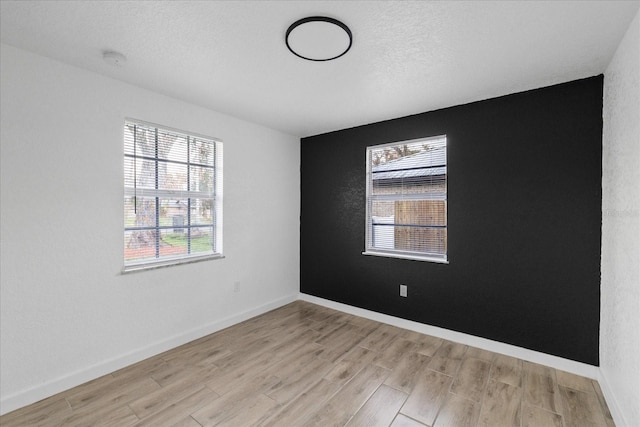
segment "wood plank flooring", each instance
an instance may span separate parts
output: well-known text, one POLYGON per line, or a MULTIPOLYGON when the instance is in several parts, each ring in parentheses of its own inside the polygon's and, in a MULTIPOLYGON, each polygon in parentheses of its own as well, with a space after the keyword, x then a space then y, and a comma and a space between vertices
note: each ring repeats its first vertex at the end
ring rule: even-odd
POLYGON ((615 426, 597 382, 544 366, 383 324, 298 300, 283 307, 138 363, 0 417, 0 426, 285 426, 379 426, 408 427, 475 426, 554 427, 615 426))

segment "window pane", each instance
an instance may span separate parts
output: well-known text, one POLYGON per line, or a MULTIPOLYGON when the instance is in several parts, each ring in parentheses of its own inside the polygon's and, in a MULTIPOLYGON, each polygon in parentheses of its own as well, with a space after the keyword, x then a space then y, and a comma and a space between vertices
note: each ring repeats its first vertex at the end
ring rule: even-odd
POLYGON ((187 137, 183 135, 159 130, 158 135, 158 153, 157 157, 160 159, 166 159, 186 163, 187 161, 187 137))
POLYGON ((160 257, 174 257, 189 254, 189 241, 190 243, 190 254, 195 255, 200 255, 208 253, 213 253, 212 227, 192 227, 190 233, 190 241, 189 238, 189 227, 181 228, 165 229, 161 230, 160 257))
POLYGON ((187 190, 187 165, 171 163, 168 163, 164 161, 158 161, 158 188, 162 190, 187 190))
POLYGON ((214 174, 214 170, 210 168, 198 166, 191 166, 190 173, 191 185, 190 190, 195 191, 204 192, 209 194, 213 193, 214 174))
POLYGON ((212 253, 214 250, 214 243, 215 241, 213 231, 213 227, 193 227, 191 230, 191 254, 199 254, 212 253))
POLYGON ((370 246, 373 248, 382 249, 395 249, 395 240, 393 219, 388 217, 374 217, 373 221, 370 246))
POLYGON ((396 226, 394 232, 394 248, 398 250, 403 250, 427 253, 435 253, 442 254, 446 253, 446 230, 442 228, 434 229, 418 227, 412 227, 396 226))
POLYGON ((438 200, 413 200, 409 201, 396 201, 394 208, 395 224, 411 225, 440 226, 446 226, 446 202, 438 200))
POLYGON ((161 238, 159 252, 160 250, 160 257, 170 257, 184 255, 188 254, 188 237, 187 228, 181 228, 168 229, 163 229, 160 234, 161 238))
POLYGON ((159 225, 162 227, 173 226, 171 227, 181 228, 188 225, 187 220, 188 208, 187 199, 159 199, 160 206, 159 215, 159 225))
POLYGON ((134 197, 124 197, 124 210, 125 228, 155 226, 155 218, 156 214, 155 203, 155 198, 134 197))
POLYGON ((124 235, 125 239, 124 256, 125 262, 137 261, 141 261, 155 258, 156 252, 156 230, 134 230, 132 231, 125 231, 124 235))
POLYGON ((125 187, 133 188, 134 186, 141 189, 155 189, 155 161, 146 159, 125 157, 124 162, 125 183, 125 187))
POLYGON ((125 123, 124 135, 125 137, 125 154, 141 156, 154 157, 155 155, 155 128, 143 125, 131 123, 125 123))
POLYGON ((214 212, 213 207, 214 199, 191 199, 191 225, 213 225, 213 216, 214 212))
MULTIPOLYGON (((391 217, 391 223, 394 223, 393 217, 395 213, 395 201, 385 201, 377 200, 372 202, 371 206, 371 216, 374 217, 391 217)), ((375 218, 374 218, 374 222, 376 222, 375 218)))
POLYGON ((213 166, 214 164, 213 160, 215 155, 214 150, 214 145, 211 141, 207 141, 197 138, 191 138, 190 155, 190 162, 193 163, 208 165, 213 166))

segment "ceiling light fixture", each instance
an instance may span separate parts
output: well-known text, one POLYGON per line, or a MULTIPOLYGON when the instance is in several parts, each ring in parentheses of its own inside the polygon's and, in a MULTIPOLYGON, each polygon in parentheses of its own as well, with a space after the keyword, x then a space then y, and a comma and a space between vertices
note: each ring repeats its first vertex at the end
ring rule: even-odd
POLYGON ((285 38, 286 44, 288 48, 292 53, 301 58, 312 61, 327 61, 339 58, 345 54, 351 47, 353 39, 351 31, 344 23, 332 18, 320 16, 314 16, 301 19, 295 22, 288 28, 285 38))

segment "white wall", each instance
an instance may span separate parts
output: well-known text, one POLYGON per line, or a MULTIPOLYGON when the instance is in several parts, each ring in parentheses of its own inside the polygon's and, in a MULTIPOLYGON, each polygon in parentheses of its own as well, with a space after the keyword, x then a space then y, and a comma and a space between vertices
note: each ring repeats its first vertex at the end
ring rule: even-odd
POLYGON ((608 401, 618 425, 627 426, 640 426, 640 212, 640 15, 637 14, 604 74, 603 187, 602 266, 601 300, 600 360, 603 386, 609 397, 608 401))
POLYGON ((299 138, 169 98, 2 44, 1 51, 1 273, 0 410, 4 413, 279 305, 296 299, 299 287, 299 138), (223 139, 224 143, 224 259, 122 275, 123 253, 123 121, 126 116, 223 139), (240 281, 240 292, 233 294, 233 283, 240 281))

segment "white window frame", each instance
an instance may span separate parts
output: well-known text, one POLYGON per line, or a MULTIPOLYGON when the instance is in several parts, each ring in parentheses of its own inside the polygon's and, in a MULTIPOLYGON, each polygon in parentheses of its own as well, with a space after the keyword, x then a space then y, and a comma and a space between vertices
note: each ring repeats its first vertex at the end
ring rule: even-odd
MULTIPOLYGON (((139 154, 131 154, 126 152, 127 136, 127 126, 139 126, 147 128, 154 128, 156 132, 156 148, 158 142, 157 135, 161 132, 172 134, 187 138, 187 147, 192 139, 213 144, 213 160, 209 167, 213 173, 213 184, 210 191, 198 191, 158 189, 157 171, 155 189, 143 189, 127 186, 127 167, 124 168, 124 199, 140 197, 156 197, 156 206, 160 199, 203 199, 212 200, 213 204, 212 213, 213 223, 210 227, 213 233, 212 251, 182 254, 173 256, 158 256, 157 250, 155 258, 130 261, 126 261, 126 256, 123 252, 123 267, 121 272, 125 273, 202 261, 223 258, 223 145, 222 140, 215 138, 135 119, 126 118, 123 126, 124 159, 140 156, 139 154)), ((188 230, 188 252, 191 248, 191 230, 199 227, 188 222, 180 227, 188 230)), ((159 236, 161 230, 170 226, 159 226, 159 210, 156 208, 156 218, 155 235, 159 236)), ((160 161, 178 163, 175 159, 159 158, 157 149, 152 160, 156 163, 160 161)), ((127 245, 126 231, 135 231, 136 227, 127 226, 124 217, 124 245, 127 245)), ((181 162, 189 168, 195 166, 202 167, 202 165, 192 161, 188 156, 186 162, 181 162)), ((158 243, 160 237, 155 237, 158 243)))
MULTIPOLYGON (((366 147, 366 195, 365 230, 365 249, 362 253, 366 255, 378 256, 439 263, 448 264, 448 233, 445 233, 445 245, 446 249, 443 254, 421 252, 387 248, 373 247, 373 231, 372 208, 374 200, 404 201, 407 200, 443 200, 447 203, 447 183, 448 171, 445 164, 444 197, 441 195, 435 196, 425 193, 412 194, 378 195, 372 195, 372 152, 376 150, 404 145, 419 144, 426 144, 444 140, 445 144, 445 160, 447 155, 447 135, 436 136, 395 142, 370 146, 366 147)), ((448 210, 445 210, 445 224, 444 229, 448 231, 448 210)))

